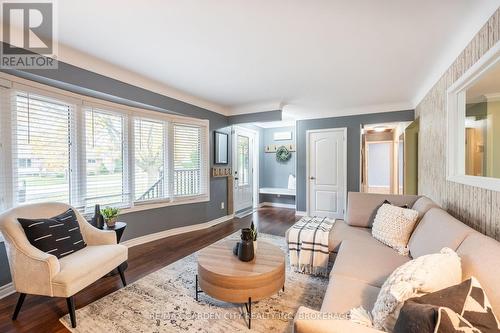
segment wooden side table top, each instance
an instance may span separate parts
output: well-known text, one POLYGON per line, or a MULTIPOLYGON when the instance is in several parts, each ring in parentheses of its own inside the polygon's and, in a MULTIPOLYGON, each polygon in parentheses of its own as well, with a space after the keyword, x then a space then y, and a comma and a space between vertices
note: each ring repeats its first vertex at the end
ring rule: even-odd
POLYGON ((257 252, 254 259, 249 262, 242 262, 233 253, 233 248, 238 239, 224 239, 209 246, 199 252, 198 259, 198 277, 201 289, 206 293, 213 297, 223 301, 237 303, 246 303, 250 297, 255 301, 271 296, 283 288, 285 280, 285 255, 279 247, 264 241, 258 241, 257 252))

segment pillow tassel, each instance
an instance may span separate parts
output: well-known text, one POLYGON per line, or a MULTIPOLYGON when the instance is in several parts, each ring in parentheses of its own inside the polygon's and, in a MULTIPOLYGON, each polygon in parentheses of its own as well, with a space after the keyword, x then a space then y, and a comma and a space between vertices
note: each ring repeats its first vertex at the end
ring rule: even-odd
POLYGON ((349 311, 349 317, 352 322, 368 327, 373 328, 372 317, 370 313, 362 307, 357 307, 359 308, 354 308, 349 311))

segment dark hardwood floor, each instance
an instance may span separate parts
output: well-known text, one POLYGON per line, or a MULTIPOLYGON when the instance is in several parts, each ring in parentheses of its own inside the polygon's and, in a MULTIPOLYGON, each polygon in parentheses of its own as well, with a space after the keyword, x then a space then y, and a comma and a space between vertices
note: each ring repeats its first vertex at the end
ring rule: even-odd
MULTIPOLYGON (((297 220, 294 210, 277 208, 263 207, 252 215, 240 219, 236 218, 208 229, 201 230, 174 236, 134 247, 129 249, 128 268, 125 273, 128 283, 131 283, 196 251, 244 227, 249 227, 252 219, 258 228, 259 232, 282 236, 284 236, 286 230, 297 220)), ((59 321, 59 318, 67 313, 66 299, 61 298, 54 298, 28 295, 21 310, 17 321, 12 321, 11 316, 17 300, 18 295, 14 294, 0 300, 0 332, 69 332, 59 321)), ((75 295, 76 309, 80 308, 97 300, 121 288, 121 283, 119 275, 104 277, 75 295)))

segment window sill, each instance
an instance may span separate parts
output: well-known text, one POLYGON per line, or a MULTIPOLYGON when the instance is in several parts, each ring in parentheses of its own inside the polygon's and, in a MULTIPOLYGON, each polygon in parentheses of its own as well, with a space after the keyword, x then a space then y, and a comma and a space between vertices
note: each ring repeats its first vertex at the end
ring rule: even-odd
POLYGON ((133 206, 128 208, 121 209, 120 215, 142 211, 147 210, 160 208, 179 205, 191 204, 204 202, 208 202, 211 200, 207 194, 202 196, 190 197, 182 198, 178 198, 174 200, 156 201, 150 203, 146 202, 137 203, 133 206))

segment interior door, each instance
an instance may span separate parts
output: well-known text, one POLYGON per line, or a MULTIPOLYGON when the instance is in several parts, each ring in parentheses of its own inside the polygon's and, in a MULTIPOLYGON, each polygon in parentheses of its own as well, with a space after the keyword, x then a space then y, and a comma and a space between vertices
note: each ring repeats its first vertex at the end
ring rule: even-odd
POLYGON ((234 156, 233 160, 234 170, 234 200, 235 212, 251 208, 253 207, 253 147, 254 137, 253 133, 244 130, 240 128, 235 128, 233 144, 234 150, 233 152, 234 156))
POLYGON ((333 218, 344 218, 346 195, 346 159, 345 155, 346 149, 346 129, 328 129, 330 130, 308 131, 308 180, 309 184, 308 199, 308 215, 333 218))

